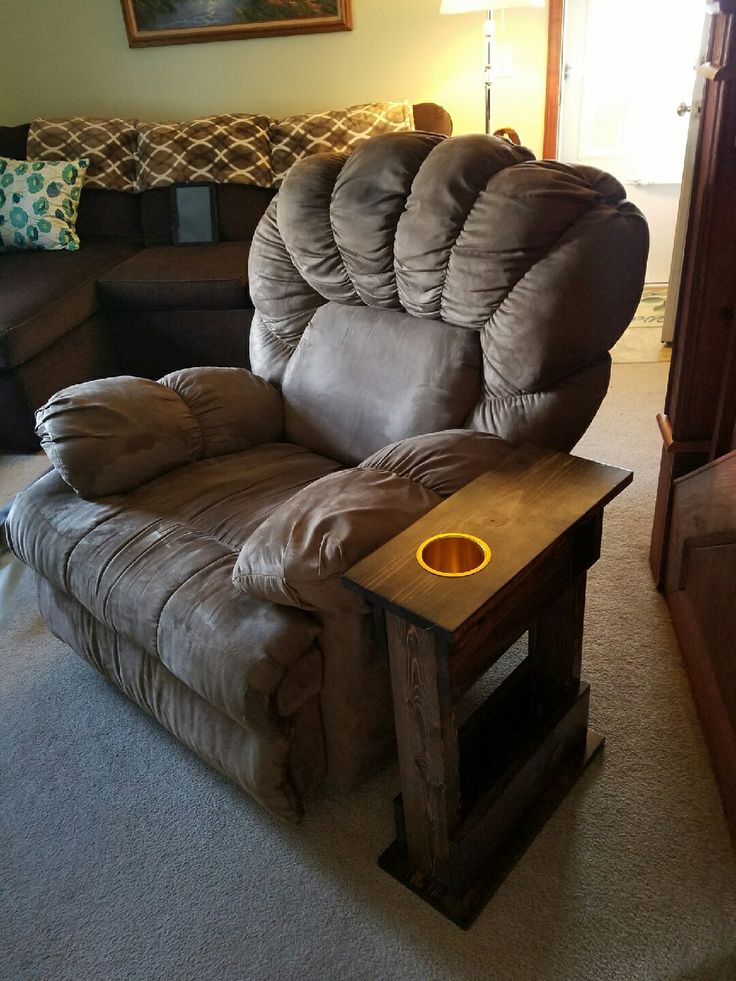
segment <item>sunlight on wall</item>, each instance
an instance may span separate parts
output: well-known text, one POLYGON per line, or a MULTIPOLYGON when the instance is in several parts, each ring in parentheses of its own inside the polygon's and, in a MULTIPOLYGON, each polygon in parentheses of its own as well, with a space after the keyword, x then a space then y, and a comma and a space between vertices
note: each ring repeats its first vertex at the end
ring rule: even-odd
MULTIPOLYGON (((406 98, 413 102, 434 101, 444 105, 452 115, 456 133, 483 131, 483 13, 448 16, 439 15, 440 0, 353 0, 354 31, 341 33, 129 49, 118 0, 32 0, 1 0, 0 5, 0 34, 6 41, 3 48, 3 78, 22 80, 13 87, 3 84, 2 123, 19 123, 39 115, 115 115, 164 120, 228 111, 261 112, 278 117, 297 112, 333 108, 373 100, 406 98), (44 70, 28 71, 28 51, 44 70)), ((517 10, 499 17, 499 40, 513 42, 514 78, 499 80, 496 90, 497 125, 513 125, 536 153, 541 149, 546 47, 546 10, 517 10)))
POLYGON ((511 75, 495 80, 492 90, 492 115, 493 129, 508 125, 517 130, 523 143, 532 149, 539 158, 542 154, 544 125, 548 20, 547 9, 520 8, 496 14, 496 29, 498 46, 502 54, 508 51, 511 55, 511 75))

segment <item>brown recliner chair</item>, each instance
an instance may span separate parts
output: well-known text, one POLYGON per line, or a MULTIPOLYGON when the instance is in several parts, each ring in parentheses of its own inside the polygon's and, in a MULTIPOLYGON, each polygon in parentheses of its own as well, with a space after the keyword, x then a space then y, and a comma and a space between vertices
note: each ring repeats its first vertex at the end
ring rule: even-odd
POLYGON ((38 413, 39 433, 56 469, 19 496, 8 521, 10 547, 37 572, 41 608, 51 630, 194 750, 282 817, 299 817, 305 793, 324 777, 343 787, 388 757, 393 740, 388 677, 367 607, 340 583, 341 572, 478 474, 500 464, 514 443, 528 441, 568 451, 588 426, 608 386, 611 347, 630 320, 641 292, 648 242, 646 223, 614 179, 595 170, 532 160, 528 151, 482 135, 449 139, 413 132, 377 138, 352 154, 312 157, 295 166, 258 227, 251 254, 250 279, 256 311, 251 338, 252 369, 184 369, 157 382, 127 377, 88 382, 56 394, 38 413))

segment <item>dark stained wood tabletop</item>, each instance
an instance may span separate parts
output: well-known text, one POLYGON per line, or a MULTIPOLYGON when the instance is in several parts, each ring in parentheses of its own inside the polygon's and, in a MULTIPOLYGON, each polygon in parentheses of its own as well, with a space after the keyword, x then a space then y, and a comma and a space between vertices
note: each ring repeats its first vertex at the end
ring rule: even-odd
POLYGON ((489 598, 509 585, 533 560, 560 539, 573 526, 607 504, 632 481, 632 472, 562 453, 524 446, 512 453, 502 466, 477 478, 350 569, 344 578, 345 584, 419 625, 451 633, 467 621, 489 598), (486 568, 469 576, 454 578, 439 577, 421 568, 415 554, 422 541, 435 534, 460 532, 477 536, 488 543, 493 554, 486 568))

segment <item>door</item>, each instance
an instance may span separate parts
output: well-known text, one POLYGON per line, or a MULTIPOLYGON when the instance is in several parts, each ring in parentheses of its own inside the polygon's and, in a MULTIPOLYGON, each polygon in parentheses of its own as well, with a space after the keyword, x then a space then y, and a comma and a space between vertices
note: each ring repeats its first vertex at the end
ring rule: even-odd
POLYGON ((643 211, 650 225, 651 245, 646 278, 648 282, 667 282, 669 277, 691 102, 704 15, 703 0, 680 0, 674 17, 670 0, 565 0, 558 154, 562 160, 588 164, 613 173, 626 185, 627 195, 643 211))
POLYGON ((710 0, 707 42, 699 72, 701 110, 693 152, 688 154, 689 203, 682 213, 682 236, 678 246, 681 275, 675 312, 674 347, 663 414, 658 417, 663 444, 650 557, 656 581, 665 592, 733 834, 736 842, 736 275, 736 60, 736 0, 710 0))

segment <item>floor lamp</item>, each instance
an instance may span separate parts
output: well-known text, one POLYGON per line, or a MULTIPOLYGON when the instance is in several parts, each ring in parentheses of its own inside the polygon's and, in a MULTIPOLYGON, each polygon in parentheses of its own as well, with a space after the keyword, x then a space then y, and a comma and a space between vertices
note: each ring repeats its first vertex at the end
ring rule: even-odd
POLYGON ((491 134, 491 95, 493 51, 495 34, 494 11, 520 7, 544 7, 546 0, 441 0, 440 14, 457 14, 485 10, 487 14, 484 28, 485 42, 485 67, 484 71, 485 85, 485 129, 487 134, 491 134))

